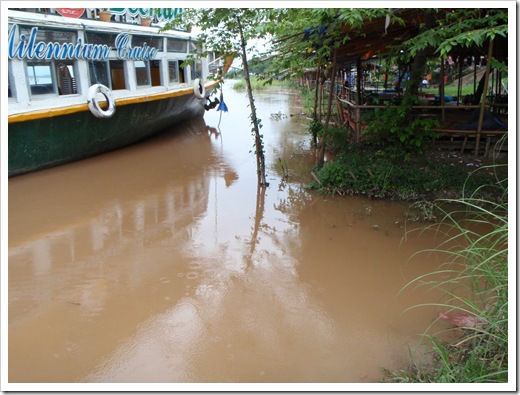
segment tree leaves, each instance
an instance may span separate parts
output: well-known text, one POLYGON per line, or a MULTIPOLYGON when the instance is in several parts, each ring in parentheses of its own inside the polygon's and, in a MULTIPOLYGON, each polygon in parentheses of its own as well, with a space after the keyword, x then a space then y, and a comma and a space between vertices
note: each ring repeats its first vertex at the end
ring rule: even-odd
POLYGON ((502 37, 507 37, 508 31, 508 20, 507 9, 477 9, 457 9, 446 12, 446 10, 436 10, 437 16, 437 27, 429 30, 409 40, 403 45, 410 58, 415 56, 418 52, 427 48, 433 48, 437 54, 441 57, 447 56, 457 46, 469 47, 474 46, 481 47, 489 39, 493 39, 498 35, 502 37))

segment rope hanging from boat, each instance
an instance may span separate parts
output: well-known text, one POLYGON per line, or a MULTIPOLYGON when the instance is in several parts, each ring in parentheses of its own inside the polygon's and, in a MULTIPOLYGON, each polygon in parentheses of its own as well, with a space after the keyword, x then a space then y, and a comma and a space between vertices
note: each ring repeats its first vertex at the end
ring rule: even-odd
POLYGON ((205 110, 208 111, 217 107, 216 111, 220 111, 219 123, 218 125, 219 127, 222 116, 222 112, 227 112, 228 110, 226 103, 224 102, 222 86, 219 86, 220 92, 220 99, 216 97, 213 101, 208 97, 207 99, 208 103, 204 105, 205 110))

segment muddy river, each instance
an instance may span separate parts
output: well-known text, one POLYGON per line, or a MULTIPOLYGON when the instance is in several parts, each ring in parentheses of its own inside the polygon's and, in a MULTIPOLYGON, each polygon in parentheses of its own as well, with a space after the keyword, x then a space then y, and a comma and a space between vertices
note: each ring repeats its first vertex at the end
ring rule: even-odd
MULTIPOLYGON (((313 159, 298 94, 275 89, 255 96, 265 141, 269 187, 263 194, 257 190, 256 165, 245 92, 235 92, 227 82, 223 90, 229 113, 208 112, 204 119, 185 123, 143 143, 76 163, 8 179, 8 381, 14 383, 376 383, 382 380, 383 369, 396 370, 406 367, 424 332, 438 315, 436 308, 405 309, 440 298, 438 294, 414 287, 399 292, 411 279, 436 269, 436 257, 426 254, 410 259, 415 252, 436 246, 434 234, 413 232, 404 219, 408 204, 359 198, 339 198, 317 195, 306 190, 313 159)), ((430 330, 442 329, 438 322, 430 330)))

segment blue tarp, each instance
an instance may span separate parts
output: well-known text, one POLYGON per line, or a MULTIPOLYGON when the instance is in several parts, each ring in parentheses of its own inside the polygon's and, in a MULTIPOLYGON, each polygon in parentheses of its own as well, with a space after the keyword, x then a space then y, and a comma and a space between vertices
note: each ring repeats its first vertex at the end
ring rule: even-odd
MULTIPOLYGON (((507 131, 508 129, 507 125, 505 124, 499 119, 491 114, 489 111, 485 110, 484 114, 484 118, 482 126, 482 130, 507 131)), ((479 108, 472 113, 472 114, 468 123, 457 125, 454 129, 461 130, 476 130, 478 127, 478 123, 480 112, 479 108)))

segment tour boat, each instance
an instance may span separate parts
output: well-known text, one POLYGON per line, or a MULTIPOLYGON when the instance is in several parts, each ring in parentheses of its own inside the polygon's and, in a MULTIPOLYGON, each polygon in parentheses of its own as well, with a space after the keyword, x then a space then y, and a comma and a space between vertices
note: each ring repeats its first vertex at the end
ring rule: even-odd
POLYGON ((202 117, 206 108, 215 107, 207 104, 226 68, 215 56, 187 62, 188 55, 196 48, 197 42, 191 33, 174 30, 161 32, 158 25, 175 15, 181 9, 140 9, 112 8, 110 21, 99 20, 100 9, 8 9, 8 175, 13 176, 78 160, 125 146, 157 133, 174 124, 187 119, 202 117), (150 15, 156 24, 141 26, 139 22, 150 15))

